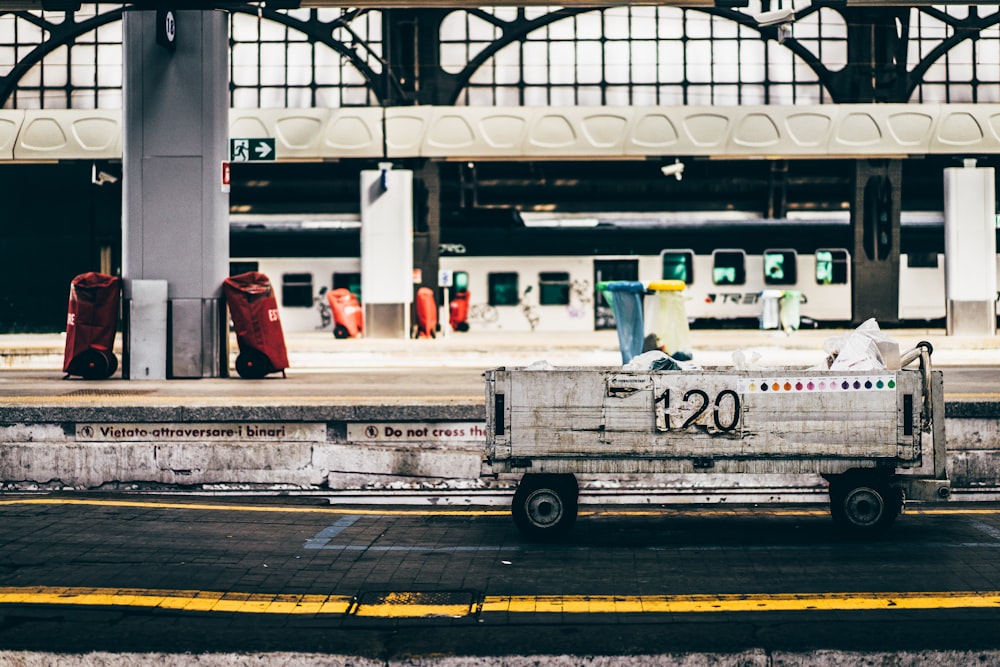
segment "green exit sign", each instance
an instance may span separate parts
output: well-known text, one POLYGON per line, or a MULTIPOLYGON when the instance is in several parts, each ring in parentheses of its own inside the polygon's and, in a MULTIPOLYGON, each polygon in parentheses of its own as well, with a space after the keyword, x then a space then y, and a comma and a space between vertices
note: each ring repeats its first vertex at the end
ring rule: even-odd
POLYGON ((275 138, 235 138, 230 140, 230 161, 235 162, 275 161, 276 157, 275 144, 275 138))

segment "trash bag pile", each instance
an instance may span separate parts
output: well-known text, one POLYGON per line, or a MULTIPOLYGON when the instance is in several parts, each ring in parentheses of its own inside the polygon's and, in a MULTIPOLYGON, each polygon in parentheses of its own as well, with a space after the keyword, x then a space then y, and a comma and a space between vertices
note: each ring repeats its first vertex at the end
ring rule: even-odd
POLYGON ((627 363, 622 366, 623 370, 640 370, 671 371, 678 370, 682 371, 701 370, 701 367, 685 360, 678 359, 667 354, 660 350, 652 350, 643 353, 633 358, 627 363))
MULTIPOLYGON (((899 344, 882 331, 874 318, 870 318, 849 334, 830 337, 824 342, 825 359, 809 370, 852 371, 900 370, 900 353, 899 344)), ((623 370, 700 370, 701 367, 686 360, 666 354, 660 350, 651 350, 636 356, 622 366, 623 370)), ((761 356, 756 350, 736 350, 732 355, 732 366, 739 371, 762 369, 761 356)))
POLYGON ((825 365, 819 368, 835 371, 855 371, 898 370, 900 366, 900 353, 898 343, 881 331, 875 318, 870 318, 848 335, 828 338, 824 345, 824 351, 828 354, 825 365))

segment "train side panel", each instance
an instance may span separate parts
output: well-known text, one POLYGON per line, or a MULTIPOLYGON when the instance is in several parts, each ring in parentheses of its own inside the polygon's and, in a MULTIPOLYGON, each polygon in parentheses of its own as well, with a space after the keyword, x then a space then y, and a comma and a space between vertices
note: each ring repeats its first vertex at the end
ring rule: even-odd
MULTIPOLYGON (((474 330, 533 331, 593 331, 595 327, 595 303, 601 298, 595 291, 595 261, 634 261, 640 281, 664 279, 660 254, 643 255, 617 256, 442 256, 439 263, 442 269, 468 272, 470 293, 469 326, 474 330), (515 285, 505 303, 490 303, 490 281, 499 275, 515 285)), ((705 322, 758 319, 762 308, 761 294, 765 289, 794 290, 802 293, 801 316, 820 322, 842 323, 852 320, 850 275, 843 284, 819 284, 816 279, 816 255, 803 253, 796 256, 796 281, 787 285, 765 284, 763 255, 747 254, 745 258, 745 280, 740 284, 716 284, 713 278, 713 258, 711 254, 693 255, 691 280, 685 292, 687 317, 705 322)), ((261 257, 231 259, 233 266, 265 272, 273 283, 285 332, 307 332, 325 329, 322 314, 323 291, 334 288, 334 276, 360 275, 360 260, 356 257, 261 257)), ((919 322, 945 318, 944 256, 937 254, 937 266, 911 265, 907 255, 901 257, 899 291, 899 316, 902 321, 919 322)), ((1000 275, 1000 255, 996 266, 1000 275)))
POLYGON ((473 330, 529 331, 534 330, 559 331, 594 331, 594 293, 593 258, 567 256, 481 257, 441 257, 440 265, 443 270, 468 272, 470 297, 468 323, 473 330), (507 285, 503 299, 491 298, 491 276, 493 281, 504 280, 507 285))
POLYGON ((285 332, 306 332, 332 329, 332 325, 324 320, 321 313, 325 300, 325 291, 333 288, 333 274, 360 274, 360 258, 315 257, 311 258, 287 257, 283 258, 233 258, 231 264, 257 263, 257 270, 269 276, 278 304, 282 327, 285 332))
POLYGON ((902 255, 900 261, 899 298, 899 317, 903 320, 925 320, 942 319, 946 316, 944 274, 944 254, 937 254, 937 266, 909 266, 908 255, 902 255))
MULTIPOLYGON (((759 318, 762 308, 762 294, 765 290, 796 291, 801 293, 800 313, 804 317, 821 322, 843 322, 851 319, 851 287, 849 275, 846 282, 841 284, 819 284, 816 279, 816 256, 809 254, 796 254, 796 279, 792 284, 770 285, 765 282, 763 256, 747 254, 745 260, 745 281, 740 284, 716 284, 713 280, 713 257, 709 255, 695 255, 693 263, 693 278, 686 291, 686 312, 691 319, 716 321, 759 318)), ((660 275, 644 279, 660 279, 660 275)))

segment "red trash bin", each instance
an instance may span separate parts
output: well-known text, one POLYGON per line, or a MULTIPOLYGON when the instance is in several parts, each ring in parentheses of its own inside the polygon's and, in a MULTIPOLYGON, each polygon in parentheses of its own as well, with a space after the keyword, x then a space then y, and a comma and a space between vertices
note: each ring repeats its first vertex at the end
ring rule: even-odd
POLYGON ((351 291, 345 288, 339 288, 327 291, 326 295, 332 311, 334 322, 334 334, 336 338, 341 339, 352 337, 359 337, 363 335, 364 328, 363 323, 363 311, 357 298, 351 291))
POLYGON ((416 305, 415 305, 417 325, 417 338, 435 338, 438 318, 437 307, 434 292, 430 287, 421 287, 417 290, 416 297, 416 305))
POLYGON ((449 305, 449 322, 452 330, 459 332, 465 332, 469 330, 468 318, 469 306, 469 292, 467 291, 456 292, 449 305))
POLYGON ((93 272, 77 275, 71 282, 68 309, 63 371, 69 376, 77 375, 89 380, 109 378, 118 369, 118 360, 112 351, 118 325, 121 284, 119 277, 93 272))
POLYGON ((283 372, 289 366, 284 338, 277 304, 270 281, 264 273, 248 272, 224 279, 223 289, 233 323, 240 352, 236 360, 236 370, 241 377, 259 379, 270 373, 283 372))

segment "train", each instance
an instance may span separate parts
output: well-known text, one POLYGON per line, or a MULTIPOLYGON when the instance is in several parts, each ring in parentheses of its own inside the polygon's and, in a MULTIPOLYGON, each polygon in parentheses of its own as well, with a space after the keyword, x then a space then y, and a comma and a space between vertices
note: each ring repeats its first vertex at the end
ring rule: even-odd
MULTIPOLYGON (((613 312, 598 286, 603 281, 683 280, 686 313, 693 326, 756 326, 768 289, 799 293, 801 322, 806 326, 844 326, 852 321, 851 249, 854 239, 848 212, 809 213, 780 219, 753 218, 744 214, 642 213, 555 214, 494 212, 472 222, 441 224, 440 269, 454 276, 449 298, 460 295, 468 301, 460 329, 519 331, 589 331, 614 328, 613 312)), ((324 297, 326 291, 346 287, 364 302, 360 273, 360 221, 356 215, 325 216, 319 215, 271 216, 233 214, 231 221, 232 273, 255 269, 268 275, 276 287, 284 330, 301 333, 333 327, 324 297)), ((900 324, 941 326, 945 317, 943 212, 902 212, 898 292, 900 324)))

